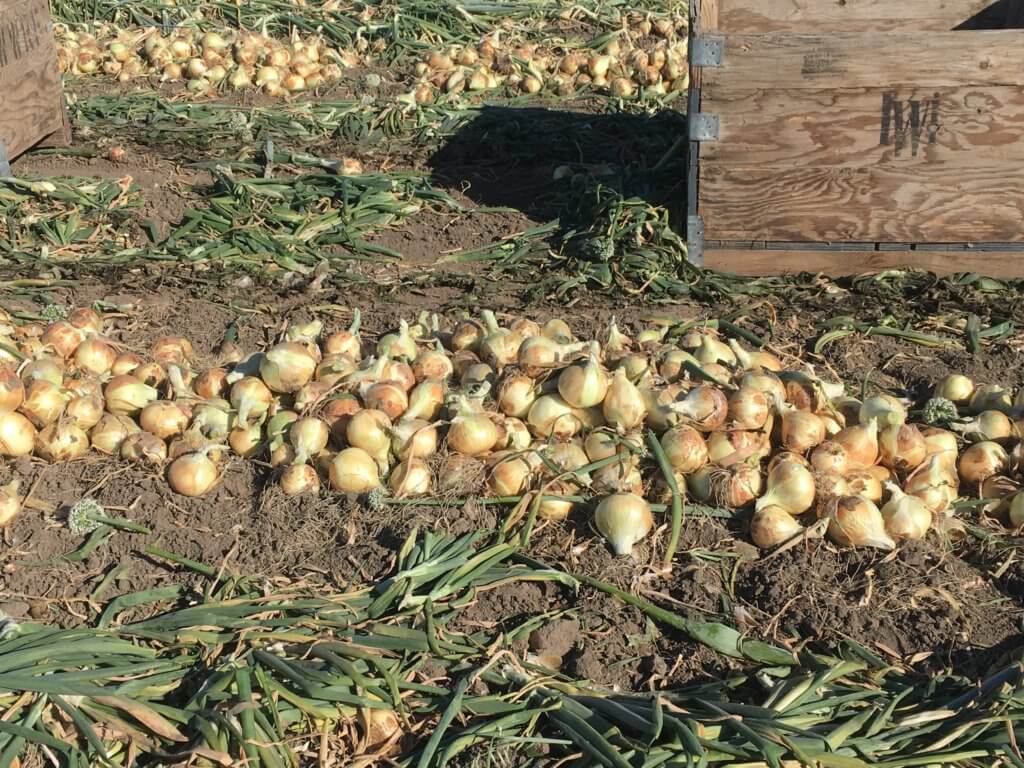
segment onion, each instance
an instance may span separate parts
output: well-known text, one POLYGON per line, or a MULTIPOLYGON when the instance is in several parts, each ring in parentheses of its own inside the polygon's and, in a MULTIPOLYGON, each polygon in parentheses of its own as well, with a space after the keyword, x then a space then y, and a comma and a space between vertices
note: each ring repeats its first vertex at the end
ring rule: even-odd
POLYGON ((98 451, 107 455, 119 454, 122 443, 129 435, 140 431, 139 427, 128 416, 109 414, 105 414, 90 431, 90 442, 92 447, 98 451))
MULTIPOLYGON (((609 363, 616 362, 628 354, 633 342, 624 334, 620 330, 614 317, 613 317, 605 334, 603 346, 603 350, 604 360, 609 363)), ((565 339, 562 341, 568 341, 571 339, 565 339)))
POLYGON ((535 454, 529 453, 525 454, 510 451, 506 451, 494 455, 490 461, 486 484, 489 492, 496 496, 520 496, 528 490, 535 475, 539 462, 535 454))
POLYGON ((970 401, 975 389, 974 382, 967 377, 959 374, 949 374, 935 385, 933 396, 946 399, 958 405, 966 404, 970 401))
POLYGON ((582 413, 573 408, 558 395, 544 395, 537 399, 529 410, 526 421, 531 433, 538 438, 564 440, 572 437, 579 433, 583 426, 582 413))
POLYGON ((678 472, 684 475, 690 474, 706 464, 709 459, 708 448, 701 434, 692 427, 685 425, 678 425, 663 434, 660 441, 661 446, 670 465, 678 472))
POLYGON ((244 458, 253 458, 262 453, 264 447, 262 426, 258 423, 252 424, 240 423, 228 433, 228 444, 235 453, 244 458))
POLYGON ((205 403, 201 403, 193 407, 189 429, 197 432, 205 437, 219 441, 227 436, 231 428, 230 406, 225 400, 214 399, 205 403))
POLYGON ((261 379, 251 376, 246 376, 233 383, 230 392, 230 403, 236 411, 238 421, 243 424, 260 419, 268 412, 273 401, 273 394, 267 386, 261 379))
POLYGON ((687 486, 698 501, 738 509, 750 503, 760 495, 763 482, 760 470, 756 467, 744 464, 738 464, 726 469, 708 466, 703 467, 687 477, 687 486))
POLYGON ((86 332, 98 333, 102 332, 103 321, 98 312, 90 307, 79 307, 72 310, 67 317, 67 322, 74 327, 86 332))
POLYGON ((378 341, 376 348, 377 356, 403 358, 413 361, 418 355, 419 351, 415 340, 411 335, 407 321, 401 318, 398 333, 391 333, 384 336, 378 341))
POLYGON ((955 463, 956 454, 937 453, 932 456, 908 477, 905 486, 905 492, 920 499, 936 515, 944 514, 958 493, 958 482, 954 467, 951 471, 951 464, 955 463))
POLYGON ((41 428, 56 421, 61 415, 70 397, 64 390, 48 381, 44 380, 38 380, 33 382, 28 386, 20 409, 36 426, 41 428))
POLYGON ((1008 467, 1008 456, 1005 450, 997 443, 990 441, 983 441, 968 447, 960 456, 958 466, 960 476, 966 483, 979 484, 990 476, 1002 473, 1008 467))
POLYGON ((275 392, 288 393, 295 392, 311 380, 318 364, 304 344, 297 342, 283 342, 269 349, 262 357, 259 368, 260 376, 268 387, 275 392))
POLYGON ((926 445, 926 452, 929 457, 938 453, 951 452, 955 456, 959 449, 959 444, 955 434, 949 431, 940 428, 930 427, 921 431, 926 445))
POLYGON ((311 417, 299 418, 292 423, 289 432, 289 439, 295 453, 295 463, 304 464, 321 453, 326 448, 329 437, 329 429, 326 423, 319 418, 311 417))
POLYGON ((886 531, 895 541, 923 539, 931 526, 932 520, 932 512, 919 498, 905 494, 895 483, 889 483, 886 487, 890 494, 890 500, 880 509, 885 525, 886 531))
POLYGON ((678 414, 695 428, 703 432, 710 432, 719 428, 724 424, 728 415, 728 402, 724 394, 718 389, 712 386, 700 385, 690 391, 683 400, 670 404, 670 409, 678 414))
POLYGON ((152 346, 150 350, 150 357, 157 363, 163 365, 183 365, 193 358, 194 352, 191 342, 183 336, 171 336, 158 339, 152 346))
POLYGON ((876 420, 880 429, 889 426, 905 424, 907 416, 906 409, 898 399, 890 395, 883 394, 870 397, 864 400, 860 408, 859 417, 859 422, 864 425, 872 419, 876 420))
POLYGON ((689 353, 685 351, 677 349, 669 349, 662 357, 658 367, 659 376, 667 382, 672 383, 685 379, 687 373, 686 368, 687 363, 699 367, 698 361, 689 353))
POLYGON ((865 468, 876 463, 879 454, 878 435, 878 422, 872 417, 866 422, 846 428, 833 437, 833 441, 842 446, 847 454, 849 467, 853 469, 865 468))
POLYGON ((504 439, 500 439, 496 447, 500 449, 525 450, 530 446, 533 438, 528 428, 524 422, 519 419, 512 417, 499 418, 499 430, 504 430, 504 439))
POLYGON ((356 360, 362 357, 361 340, 359 334, 361 322, 361 312, 357 307, 353 312, 353 322, 347 330, 335 332, 326 338, 324 342, 324 351, 328 354, 342 354, 356 360))
POLYGON ((320 409, 320 416, 327 424, 336 443, 344 443, 348 424, 352 416, 359 411, 362 407, 357 398, 349 393, 341 393, 325 403, 320 409))
POLYGON ((849 495, 861 497, 877 504, 882 502, 883 494, 883 481, 866 469, 848 471, 845 477, 849 495))
POLYGON ((592 342, 589 347, 588 356, 585 361, 571 365, 562 371, 558 378, 558 390, 563 399, 573 408, 589 408, 602 404, 609 389, 609 377, 600 364, 600 350, 597 342, 592 342))
POLYGON ((1024 526, 1024 491, 1014 495, 1010 503, 1009 510, 1009 519, 1013 528, 1018 529, 1024 526))
POLYGON ((485 414, 473 409, 463 396, 456 404, 456 414, 449 427, 447 438, 448 446, 457 453, 469 456, 480 456, 487 453, 493 449, 500 436, 496 424, 485 414))
POLYGON ((133 375, 125 374, 111 379, 105 387, 104 394, 107 409, 111 413, 130 416, 137 414, 149 403, 156 400, 159 396, 158 390, 143 383, 133 375))
POLYGON ((693 353, 695 358, 702 364, 714 364, 719 363, 730 367, 736 365, 736 356, 727 344, 708 334, 699 334, 699 341, 693 353))
POLYGON ((496 372, 489 364, 483 363, 477 363, 467 367, 461 372, 460 379, 460 383, 464 388, 473 389, 486 385, 489 392, 494 383, 496 372))
POLYGON ((835 498, 829 503, 827 515, 829 522, 828 533, 834 542, 842 546, 859 547, 863 546, 889 550, 894 549, 896 545, 885 529, 885 522, 877 506, 870 501, 856 496, 841 496, 835 498))
POLYGON ((380 487, 380 481, 377 462, 370 454, 360 448, 352 447, 340 451, 331 462, 329 469, 329 478, 332 488, 338 491, 346 493, 364 493, 380 487))
POLYGON ((969 409, 974 413, 980 413, 987 410, 996 410, 1008 414, 1013 413, 1013 405, 1010 393, 1001 386, 997 385, 981 384, 976 387, 969 401, 969 409))
POLYGON ((64 410, 64 416, 73 420, 84 430, 90 430, 99 422, 104 413, 104 404, 101 397, 94 395, 76 396, 70 400, 64 410))
POLYGON ((148 386, 155 387, 164 382, 167 378, 167 374, 164 368, 161 364, 154 362, 144 363, 134 370, 132 375, 137 379, 148 386))
POLYGON ((411 458, 399 463, 392 472, 389 478, 389 487, 396 498, 402 498, 424 496, 430 493, 432 485, 432 477, 430 469, 426 462, 421 459, 411 458))
POLYGON ((404 361, 389 358, 385 358, 382 374, 382 380, 391 381, 402 387, 408 393, 416 384, 416 378, 410 365, 404 361))
POLYGON ((640 386, 648 387, 653 385, 653 378, 652 373, 653 369, 651 361, 647 355, 642 353, 637 352, 626 355, 619 360, 615 371, 623 370, 629 380, 640 386))
POLYGON ((91 335, 79 344, 75 350, 73 359, 75 365, 78 369, 98 376, 106 374, 110 371, 117 357, 117 353, 114 348, 95 335, 91 335))
POLYGON ((175 403, 168 401, 155 401, 145 406, 139 416, 139 422, 142 429, 164 440, 182 434, 189 424, 189 416, 175 403))
POLYGON ((48 462, 68 461, 83 456, 88 452, 89 446, 88 434, 72 420, 62 419, 47 426, 38 433, 35 438, 35 453, 48 462))
POLYGON ((826 472, 815 474, 815 506, 819 519, 827 514, 827 505, 834 497, 851 495, 847 480, 839 474, 826 472))
POLYGON ((729 429, 756 430, 764 427, 770 415, 770 403, 767 395, 760 391, 751 387, 741 387, 732 394, 728 400, 729 429))
POLYGON ((438 343, 438 349, 421 351, 417 356, 412 365, 413 373, 418 381, 429 379, 445 380, 453 375, 454 369, 452 362, 438 343))
POLYGON ((364 405, 368 408, 382 411, 392 420, 396 420, 408 409, 409 399, 404 389, 393 382, 379 382, 370 386, 363 395, 364 405))
POLYGON ((22 511, 22 501, 18 493, 20 485, 20 480, 16 478, 4 486, 0 486, 0 529, 6 528, 19 516, 22 511))
POLYGON ((551 475, 551 466, 557 469, 557 474, 572 472, 588 464, 590 460, 582 444, 578 440, 562 443, 556 443, 552 445, 544 452, 547 460, 545 467, 545 475, 551 475))
POLYGON ((714 464, 721 467, 729 467, 742 462, 758 461, 768 455, 771 451, 769 436, 763 432, 734 430, 726 432, 714 432, 709 435, 706 443, 709 461, 714 464))
POLYGON ((763 506, 756 509, 752 516, 750 524, 750 534, 754 544, 762 549, 766 549, 777 546, 791 539, 804 529, 799 522, 786 510, 777 506, 763 506))
POLYGON ((602 412, 608 424, 620 431, 626 432, 638 427, 643 423, 647 408, 639 389, 628 379, 624 368, 618 368, 613 376, 602 404, 602 412))
POLYGON ((781 461, 767 475, 767 492, 758 500, 755 508, 775 507, 780 508, 793 515, 801 514, 813 506, 815 498, 815 485, 814 478, 808 468, 795 461, 781 461))
POLYGON ((849 468, 849 462, 845 449, 840 445, 831 441, 825 441, 814 448, 811 453, 810 462, 814 472, 844 474, 849 468))
POLYGON ((515 374, 504 377, 497 391, 497 405, 500 411, 504 414, 522 419, 526 417, 531 407, 538 397, 538 392, 535 382, 531 378, 521 374, 515 374))
POLYGON ((358 370, 358 364, 355 359, 345 354, 334 353, 324 355, 318 364, 314 376, 315 380, 329 385, 333 385, 346 378, 358 370))
POLYGON ((905 424, 891 425, 881 430, 878 436, 879 460, 882 465, 896 471, 904 472, 912 470, 924 462, 927 456, 927 445, 923 436, 917 426, 905 424))
POLYGON ((36 435, 36 429, 25 416, 17 412, 0 413, 0 455, 7 457, 18 457, 31 454, 34 446, 36 435))
POLYGON ((518 346, 516 358, 519 367, 526 375, 535 377, 551 369, 561 367, 569 357, 587 348, 584 344, 562 343, 543 335, 528 338, 518 346))
POLYGON ((631 554, 634 545, 645 537, 653 527, 654 522, 650 507, 642 497, 634 494, 622 493, 608 496, 601 500, 595 511, 595 524, 599 531, 608 541, 615 553, 620 556, 631 554))
POLYGON ((1015 431, 1013 423, 1004 413, 994 410, 986 410, 978 414, 971 422, 951 426, 957 431, 975 440, 1000 440, 1013 436, 1015 431))
POLYGON ((481 360, 493 366, 496 370, 500 370, 506 366, 516 361, 518 352, 523 342, 523 338, 508 329, 500 328, 492 311, 485 310, 481 313, 486 329, 486 333, 480 343, 478 351, 481 360))
POLYGON ((175 459, 167 469, 167 479, 170 486, 176 493, 190 497, 198 497, 204 495, 214 487, 219 480, 220 474, 215 463, 207 456, 205 451, 186 454, 175 459))
POLYGON ((424 379, 414 387, 408 398, 408 407, 403 414, 403 418, 410 419, 417 419, 436 420, 440 414, 445 398, 445 384, 443 379, 424 379))
POLYGON ((283 492, 287 495, 293 496, 308 493, 317 493, 320 488, 320 480, 315 468, 307 464, 290 464, 283 471, 280 478, 280 484, 283 492))
POLYGON ((479 349, 479 346, 484 337, 484 332, 481 326, 473 320, 465 320, 456 325, 451 337, 451 348, 455 351, 460 351, 465 350, 474 352, 479 349))
POLYGON ((24 367, 21 372, 21 378, 26 386, 37 380, 45 380, 57 385, 62 385, 65 375, 64 366, 54 358, 48 358, 44 357, 33 361, 24 367))
POLYGON ((750 388, 760 391, 766 395, 774 408, 780 407, 786 400, 786 387, 774 373, 763 371, 745 373, 739 383, 741 388, 750 388))
POLYGON ((222 398, 228 393, 227 371, 222 368, 213 368, 203 372, 198 376, 194 384, 194 391, 200 397, 205 399, 222 398))
POLYGON ((781 362, 775 355, 761 350, 750 352, 746 350, 734 339, 728 339, 728 345, 734 354, 736 361, 742 369, 746 371, 757 370, 780 371, 783 367, 781 362))
POLYGON ((402 461, 412 458, 426 459, 437 453, 438 439, 437 429, 429 421, 405 418, 394 425, 391 434, 391 451, 402 461))
POLYGON ((386 470, 389 464, 389 453, 391 440, 390 433, 392 423, 389 417, 382 411, 371 409, 363 409, 352 416, 348 423, 346 430, 346 437, 350 446, 361 449, 376 460, 382 471, 386 470))
POLYGON ((791 451, 802 454, 814 448, 825 440, 825 427, 820 417, 813 413, 796 409, 791 406, 781 411, 780 430, 780 437, 782 446, 791 451))
POLYGON ((63 320, 58 320, 48 325, 41 338, 41 343, 52 350, 61 358, 66 359, 71 357, 80 343, 85 339, 85 332, 63 320))

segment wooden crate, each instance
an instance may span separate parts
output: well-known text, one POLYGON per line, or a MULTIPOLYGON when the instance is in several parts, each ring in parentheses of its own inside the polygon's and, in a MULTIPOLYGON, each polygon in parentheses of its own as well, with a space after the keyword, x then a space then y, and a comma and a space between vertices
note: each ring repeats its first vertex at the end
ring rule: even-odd
POLYGON ((0 174, 9 175, 8 162, 31 147, 44 142, 52 145, 69 143, 70 138, 68 124, 65 115, 60 73, 58 68, 53 30, 47 0, 0 0, 0 174))
POLYGON ((908 265, 941 273, 975 271, 996 276, 1024 276, 1024 28, 1024 0, 750 0, 701 0, 694 3, 690 45, 691 59, 689 199, 688 235, 692 260, 712 268, 744 274, 773 274, 801 271, 846 274, 908 265))

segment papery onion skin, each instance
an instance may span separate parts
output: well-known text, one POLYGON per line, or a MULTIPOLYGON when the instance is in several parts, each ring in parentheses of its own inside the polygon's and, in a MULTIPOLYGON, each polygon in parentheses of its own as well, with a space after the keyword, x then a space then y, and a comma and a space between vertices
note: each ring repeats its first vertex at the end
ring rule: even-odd
POLYGON ((380 481, 377 464, 372 456, 364 450, 357 448, 348 448, 339 452, 331 462, 329 470, 330 482, 333 489, 341 492, 358 494, 365 493, 380 487, 380 481))
POLYGON ((37 432, 32 423, 22 414, 18 412, 9 412, 0 415, 0 455, 11 458, 29 455, 33 450, 37 432))
POLYGON ((282 491, 287 495, 316 494, 320 488, 319 476, 314 468, 307 464, 290 464, 283 470, 280 480, 282 491))
POLYGON ((653 518, 648 504, 643 498, 634 494, 622 493, 608 496, 601 500, 595 511, 595 523, 597 528, 608 541, 616 555, 623 556, 630 555, 634 545, 645 537, 653 527, 653 518))
POLYGON ((855 496, 840 496, 831 501, 827 515, 829 520, 828 535, 833 541, 841 546, 852 547, 866 546, 890 551, 896 547, 895 543, 886 531, 881 512, 871 501, 855 496))
POLYGON ((750 529, 751 538, 755 545, 763 549, 768 549, 779 545, 794 537, 803 530, 803 526, 786 510, 777 506, 766 506, 755 510, 751 518, 750 529))
POLYGON ((167 469, 167 477, 170 487, 178 494, 190 497, 198 497, 206 494, 217 484, 220 474, 216 465, 204 452, 183 455, 174 460, 167 469))

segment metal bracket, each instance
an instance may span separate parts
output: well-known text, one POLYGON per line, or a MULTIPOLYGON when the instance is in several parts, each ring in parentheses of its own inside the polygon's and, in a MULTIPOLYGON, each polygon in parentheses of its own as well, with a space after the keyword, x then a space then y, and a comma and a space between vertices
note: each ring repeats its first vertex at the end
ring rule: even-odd
POLYGON ((718 140, 720 129, 720 119, 718 115, 698 112, 690 116, 689 125, 689 140, 701 142, 718 140))
POLYGON ((5 141, 0 140, 0 177, 7 177, 11 176, 11 168, 7 154, 5 141))
POLYGON ((687 260, 692 264, 699 267, 703 267, 704 263, 704 223, 702 217, 693 215, 687 217, 687 260))
POLYGON ((691 63, 695 66, 715 68, 722 67, 725 43, 724 37, 718 36, 696 36, 690 42, 691 63))

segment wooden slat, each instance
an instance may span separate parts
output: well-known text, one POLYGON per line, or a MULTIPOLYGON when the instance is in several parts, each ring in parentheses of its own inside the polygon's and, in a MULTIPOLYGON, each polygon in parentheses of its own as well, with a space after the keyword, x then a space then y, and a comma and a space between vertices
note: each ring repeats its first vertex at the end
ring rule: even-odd
POLYGON ((845 32, 885 31, 949 31, 972 18, 993 4, 994 0, 846 0, 842 3, 838 0, 720 0, 720 29, 726 32, 751 33, 782 32, 813 33, 818 32, 828 33, 841 30, 845 32))
POLYGON ((832 276, 851 275, 900 268, 912 268, 930 271, 941 275, 963 272, 973 272, 997 278, 1024 278, 1024 252, 1010 253, 904 251, 898 252, 864 251, 836 251, 709 249, 705 251, 705 267, 745 275, 781 275, 802 272, 821 273, 832 276))
POLYGON ((965 161, 936 167, 923 166, 854 168, 809 167, 784 170, 760 167, 752 168, 701 162, 699 214, 704 218, 706 240, 755 240, 797 242, 1024 242, 1024 176, 1018 164, 977 164, 965 161))
POLYGON ((977 32, 861 33, 840 33, 828 35, 772 34, 764 35, 730 35, 726 37, 723 67, 706 69, 703 80, 705 90, 717 88, 786 89, 870 88, 910 85, 915 87, 1024 85, 1024 30, 1002 30, 977 32))
POLYGON ((0 113, 0 141, 4 142, 8 157, 13 158, 45 137, 64 130, 60 74, 57 67, 55 46, 49 20, 47 0, 0 0, 0 97, 4 106, 0 113))
POLYGON ((1024 87, 993 87, 806 90, 763 90, 708 88, 703 93, 702 110, 720 117, 720 139, 702 145, 703 160, 729 164, 822 165, 861 167, 880 165, 902 166, 966 162, 972 165, 989 161, 1012 162, 1024 170, 1024 87))
POLYGON ((720 4, 721 0, 700 0, 699 10, 700 24, 700 30, 703 35, 720 29, 720 4))

